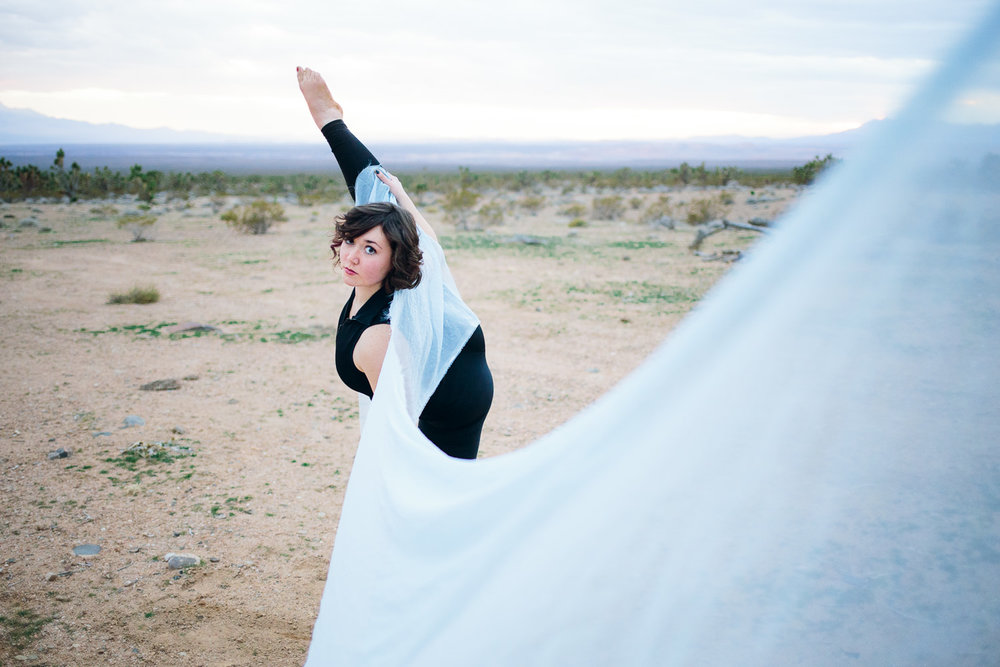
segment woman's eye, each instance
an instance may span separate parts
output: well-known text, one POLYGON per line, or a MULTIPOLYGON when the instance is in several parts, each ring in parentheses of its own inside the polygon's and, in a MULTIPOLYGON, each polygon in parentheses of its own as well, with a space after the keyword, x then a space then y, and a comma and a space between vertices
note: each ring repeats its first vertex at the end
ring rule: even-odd
POLYGON ((375 249, 371 246, 366 246, 365 251, 367 254, 372 255, 376 253, 375 249))

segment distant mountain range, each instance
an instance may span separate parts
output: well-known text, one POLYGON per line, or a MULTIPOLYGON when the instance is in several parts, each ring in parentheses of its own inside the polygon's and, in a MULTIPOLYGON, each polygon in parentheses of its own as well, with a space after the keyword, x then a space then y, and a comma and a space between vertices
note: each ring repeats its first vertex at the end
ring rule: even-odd
MULTIPOLYGON (((78 162, 85 170, 103 166, 124 170, 134 164, 165 171, 223 171, 234 173, 326 172, 337 167, 319 133, 314 143, 268 143, 219 134, 158 129, 140 129, 114 124, 96 124, 49 117, 33 111, 7 108, 0 103, 0 154, 15 165, 32 164, 42 167, 50 165, 58 148, 66 149, 66 163, 78 162)), ((637 168, 665 168, 687 163, 746 168, 787 168, 830 153, 843 158, 882 121, 872 121, 857 129, 835 134, 787 139, 753 138, 733 136, 682 140, 521 142, 463 141, 417 143, 371 143, 372 150, 386 164, 406 172, 419 169, 452 169, 460 165, 482 169, 577 169, 630 167, 637 168)), ((996 126, 991 126, 993 141, 998 135, 996 126)))

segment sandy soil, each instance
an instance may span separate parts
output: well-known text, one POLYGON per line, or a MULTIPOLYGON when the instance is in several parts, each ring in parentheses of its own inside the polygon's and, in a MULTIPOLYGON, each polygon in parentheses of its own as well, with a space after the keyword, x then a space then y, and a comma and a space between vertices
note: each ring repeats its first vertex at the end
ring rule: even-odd
MULTIPOLYGON (((333 366, 333 333, 347 291, 328 259, 329 221, 347 202, 310 207, 284 204, 290 220, 262 236, 239 235, 224 225, 208 200, 156 204, 153 242, 137 243, 115 224, 116 215, 135 208, 134 201, 0 204, 0 318, 3 340, 0 404, 0 664, 300 665, 305 657, 359 433, 355 396, 340 383, 333 366), (152 305, 106 305, 109 294, 148 284, 157 287, 162 299, 152 305), (122 451, 137 442, 166 443, 171 458, 131 461, 122 451), (203 564, 173 571, 164 560, 168 552, 196 554, 203 564), (169 335, 172 326, 186 321, 211 325, 219 331, 169 335), (145 382, 177 378, 179 390, 140 391, 145 382), (86 543, 102 547, 95 556, 76 556, 72 549, 86 543), (129 415, 142 417, 144 426, 122 427, 129 415), (72 452, 68 458, 48 458, 59 447, 72 452), (19 226, 30 217, 38 226, 19 226)), ((641 202, 620 221, 594 221, 572 229, 564 209, 573 202, 589 207, 593 194, 547 192, 547 206, 532 216, 516 206, 521 194, 491 194, 507 213, 504 223, 478 231, 456 233, 428 194, 424 211, 439 230, 462 295, 483 321, 497 391, 480 456, 496 456, 523 446, 579 411, 640 363, 730 265, 703 261, 686 250, 695 232, 684 224, 674 230, 637 223, 641 210, 661 193, 620 193, 641 202), (516 234, 533 234, 546 242, 537 246, 509 240, 516 234)), ((749 189, 728 188, 734 199, 728 219, 773 218, 797 196, 796 189, 766 188, 766 203, 748 204, 749 189)), ((703 251, 745 249, 757 239, 753 232, 724 231, 706 240, 703 251)), ((719 191, 689 189, 668 193, 679 207, 719 191)))

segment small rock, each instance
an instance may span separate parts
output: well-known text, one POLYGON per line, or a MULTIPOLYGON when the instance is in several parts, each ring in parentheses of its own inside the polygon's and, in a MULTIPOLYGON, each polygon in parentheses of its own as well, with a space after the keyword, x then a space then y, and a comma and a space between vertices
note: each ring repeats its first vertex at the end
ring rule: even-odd
POLYGON ((221 561, 220 560, 218 557, 211 557, 210 556, 209 561, 213 563, 217 563, 221 561))
POLYGON ((61 447, 56 450, 48 453, 48 459, 50 460, 66 458, 71 455, 71 451, 68 451, 61 447))
POLYGON ((200 557, 192 554, 183 554, 167 553, 165 559, 169 569, 179 569, 199 565, 201 561, 200 557))
POLYGON ((26 662, 38 660, 38 656, 34 654, 20 654, 15 656, 14 655, 14 659, 21 662, 26 662))
POLYGON ((38 222, 33 218, 24 218, 19 221, 19 228, 30 228, 38 226, 38 222))
POLYGON ((101 550, 101 546, 94 544, 83 544, 75 547, 72 550, 75 555, 82 556, 92 556, 98 554, 101 550))
POLYGON ((140 390, 147 391, 161 391, 176 390, 180 389, 181 385, 179 381, 171 378, 154 381, 140 386, 140 390))
POLYGON ((179 426, 174 426, 172 429, 173 434, 182 435, 186 433, 186 431, 183 427, 179 426))
POLYGON ((102 431, 98 432, 94 432, 92 433, 92 437, 110 436, 113 434, 111 432, 105 431, 102 431))
POLYGON ((49 572, 48 574, 47 572, 45 579, 46 581, 51 582, 57 580, 59 576, 58 574, 53 572, 49 572))
POLYGON ((194 374, 190 375, 187 375, 182 378, 185 381, 195 381, 199 380, 199 376, 194 374))
POLYGON ((120 428, 125 428, 141 426, 145 425, 145 420, 139 416, 135 415, 128 415, 123 421, 123 426, 120 428))

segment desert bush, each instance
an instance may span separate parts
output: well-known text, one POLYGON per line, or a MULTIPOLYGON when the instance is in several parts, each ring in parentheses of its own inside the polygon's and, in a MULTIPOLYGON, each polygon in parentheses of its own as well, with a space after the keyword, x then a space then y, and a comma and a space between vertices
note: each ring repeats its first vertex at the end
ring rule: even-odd
POLYGON ((558 211, 560 215, 572 218, 582 218, 587 214, 587 209, 582 203, 572 203, 563 207, 558 211))
POLYGON ((221 219, 239 232, 257 235, 265 234, 273 225, 287 220, 283 207, 276 202, 269 202, 261 200, 256 200, 245 206, 238 206, 231 209, 222 214, 221 219))
POLYGON ((652 202, 639 216, 639 222, 646 224, 655 224, 662 220, 673 218, 673 207, 670 202, 670 197, 662 194, 658 199, 652 202))
POLYGON ((477 212, 480 222, 485 226, 493 226, 502 224, 504 220, 504 210, 500 203, 496 202, 490 202, 481 206, 477 212))
POLYGON ((603 220, 615 220, 621 217, 624 213, 625 209, 622 197, 617 195, 612 195, 601 197, 595 197, 592 204, 593 214, 596 219, 603 220))
POLYGON ((469 229, 468 221, 471 213, 480 198, 479 192, 475 191, 473 187, 479 179, 479 175, 472 173, 467 167, 459 167, 459 178, 457 187, 453 187, 443 196, 442 207, 449 218, 461 229, 469 229))
POLYGON ((531 215, 536 215, 545 204, 545 200, 543 197, 535 195, 529 195, 519 200, 517 203, 520 208, 531 215))
POLYGON ((727 208, 724 203, 724 197, 718 197, 699 199, 692 202, 689 207, 686 218, 687 223, 693 225, 698 225, 713 220, 722 218, 725 215, 727 208))
POLYGON ((639 210, 643 203, 643 199, 639 197, 633 197, 629 199, 629 205, 632 210, 639 210))
POLYGON ((585 220, 581 218, 576 218, 569 222, 568 225, 570 228, 574 228, 585 227, 587 224, 585 220))
POLYGON ((133 237, 132 242, 142 242, 152 240, 150 235, 152 227, 158 219, 155 216, 147 214, 126 214, 119 217, 117 223, 118 229, 126 229, 130 231, 133 237))
POLYGON ((118 208, 110 204, 103 204, 89 208, 89 212, 94 215, 105 217, 110 217, 118 214, 118 208))
POLYGON ((127 292, 121 293, 112 293, 108 299, 107 304, 149 304, 158 302, 160 298, 160 294, 155 286, 136 286, 127 292))
POLYGON ((832 154, 828 154, 825 158, 820 159, 818 155, 811 161, 799 167, 793 167, 792 174, 792 179, 795 184, 808 185, 814 182, 814 181, 822 171, 839 161, 832 154))

